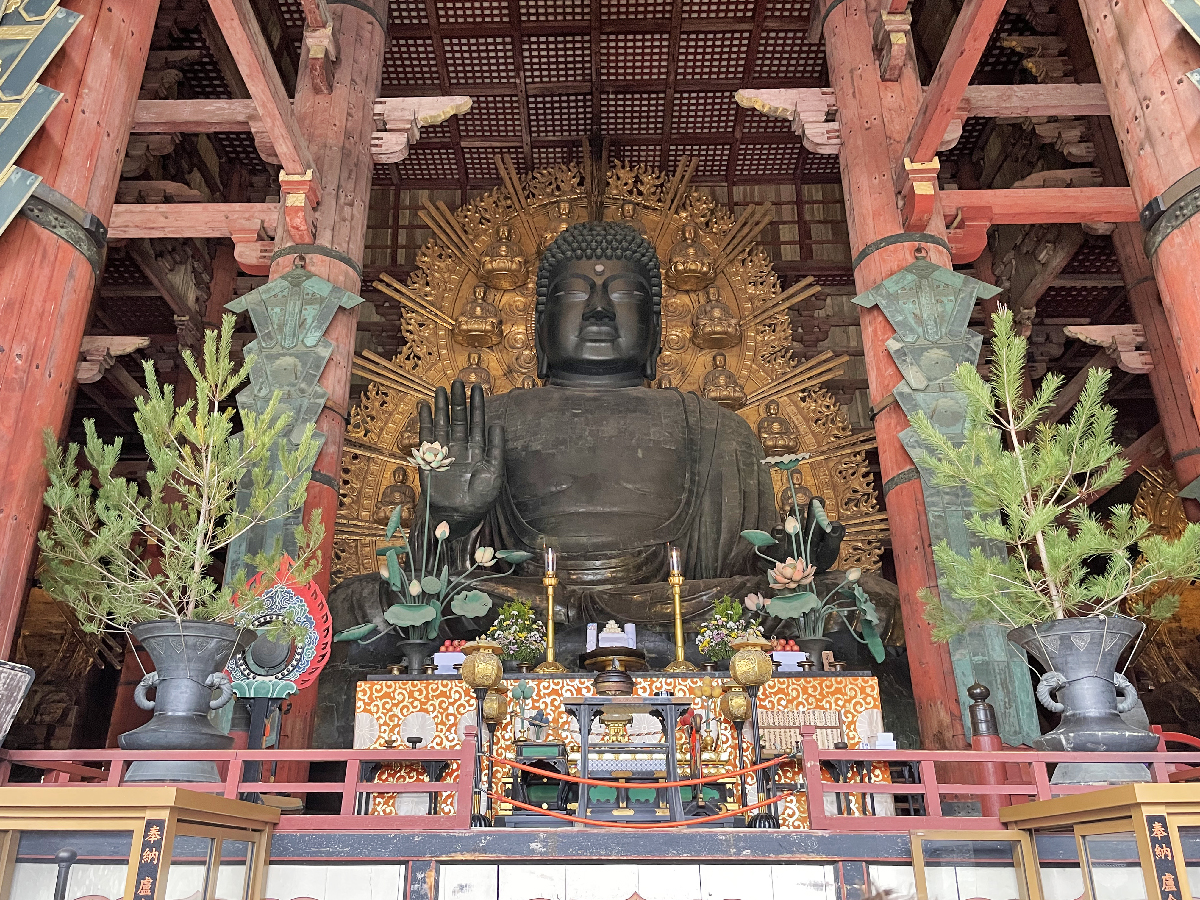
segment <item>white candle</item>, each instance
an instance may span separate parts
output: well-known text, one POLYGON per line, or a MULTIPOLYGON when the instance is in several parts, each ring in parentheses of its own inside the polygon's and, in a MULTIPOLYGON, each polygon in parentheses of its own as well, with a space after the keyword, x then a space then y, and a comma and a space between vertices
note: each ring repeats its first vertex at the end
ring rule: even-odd
POLYGON ((669 550, 670 568, 671 575, 678 576, 682 574, 680 551, 677 547, 671 546, 669 550))
POLYGON ((555 552, 552 547, 548 546, 545 549, 545 574, 552 575, 556 573, 557 558, 555 552))

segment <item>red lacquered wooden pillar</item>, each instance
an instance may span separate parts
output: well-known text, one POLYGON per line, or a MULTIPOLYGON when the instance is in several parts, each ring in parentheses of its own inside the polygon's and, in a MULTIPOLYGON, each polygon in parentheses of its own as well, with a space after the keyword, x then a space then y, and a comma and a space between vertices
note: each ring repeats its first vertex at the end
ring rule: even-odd
MULTIPOLYGON (((872 31, 865 0, 846 0, 831 11, 824 26, 828 67, 837 103, 842 142, 840 164, 852 254, 879 239, 904 232, 897 207, 893 178, 921 99, 921 88, 910 57, 898 82, 882 82, 872 50, 872 31)), ((934 642, 917 593, 921 588, 938 589, 921 483, 915 478, 896 485, 887 493, 886 502, 905 629, 905 635, 922 744, 927 749, 964 749, 966 741, 948 645, 934 642)), ((860 309, 860 321, 872 405, 878 405, 903 379, 885 345, 896 331, 879 308, 860 309)), ((874 422, 884 483, 915 465, 897 436, 910 425, 899 405, 893 403, 881 411, 874 422)), ((855 270, 856 289, 862 293, 914 262, 915 244, 897 244, 868 255, 855 270)), ((925 244, 930 261, 950 268, 950 254, 937 245, 925 244)), ((942 209, 937 201, 927 231, 945 238, 942 209)))
MULTIPOLYGON (((5 450, 0 455, 0 656, 10 653, 29 583, 31 560, 43 513, 43 431, 48 428, 62 435, 75 388, 75 368, 96 282, 89 262, 70 244, 19 216, 0 237, 0 436, 5 450)), ((159 4, 158 0, 66 0, 61 4, 84 17, 44 73, 41 82, 63 93, 62 100, 16 164, 42 177, 47 184, 105 223, 111 214, 159 4)))
MULTIPOLYGON (((374 130, 373 106, 382 84, 383 59, 387 38, 380 21, 387 21, 387 0, 369 0, 380 18, 354 6, 342 4, 329 7, 339 48, 331 93, 317 93, 311 81, 309 67, 301 68, 293 109, 320 174, 322 194, 316 214, 316 233, 312 243, 343 254, 362 266, 373 165, 369 143, 374 130)), ((350 403, 350 381, 358 314, 357 310, 338 310, 324 336, 335 345, 319 381, 330 396, 316 424, 326 439, 315 464, 304 513, 306 522, 313 509, 320 509, 325 527, 321 570, 316 577, 317 586, 328 595, 336 512, 338 508, 343 436, 350 403)), ((315 684, 290 699, 290 711, 282 718, 281 748, 306 748, 311 738, 317 688, 315 684)), ((361 277, 353 268, 333 258, 310 253, 305 255, 305 269, 356 295, 361 287, 361 277)), ((272 267, 271 278, 290 272, 296 256, 282 256, 272 267)), ((279 249, 291 243, 281 214, 276 243, 279 249)))

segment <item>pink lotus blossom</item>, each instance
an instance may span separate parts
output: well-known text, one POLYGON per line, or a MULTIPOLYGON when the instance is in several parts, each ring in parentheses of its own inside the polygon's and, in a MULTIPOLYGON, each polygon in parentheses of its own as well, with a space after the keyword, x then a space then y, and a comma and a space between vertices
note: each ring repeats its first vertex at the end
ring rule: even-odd
POLYGON ((802 559, 789 558, 784 562, 777 563, 774 568, 768 572, 768 578, 772 588, 776 590, 793 589, 810 584, 816 572, 815 566, 809 565, 802 559))

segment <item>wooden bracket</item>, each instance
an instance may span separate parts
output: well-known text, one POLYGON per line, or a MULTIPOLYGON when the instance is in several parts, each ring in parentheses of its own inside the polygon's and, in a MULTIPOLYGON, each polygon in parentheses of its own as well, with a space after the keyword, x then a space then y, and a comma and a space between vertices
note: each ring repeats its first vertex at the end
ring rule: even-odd
POLYGON ((300 244, 311 243, 315 230, 315 218, 314 209, 320 203, 320 188, 311 169, 302 176, 294 176, 281 173, 279 177, 285 218, 289 236, 293 243, 300 244))
POLYGON ((992 210, 988 207, 960 209, 954 220, 948 227, 947 237, 951 247, 952 262, 956 264, 970 263, 978 259, 987 245, 987 232, 992 223, 992 210))
POLYGON ((878 62, 881 80, 887 82, 895 82, 899 80, 911 43, 911 27, 912 17, 905 4, 894 0, 892 6, 901 5, 900 11, 884 10, 875 16, 873 22, 873 40, 875 57, 878 62))
POLYGON ((454 115, 466 113, 471 107, 471 98, 466 96, 438 96, 440 97, 382 98, 375 101, 373 113, 377 131, 372 135, 371 148, 374 161, 378 163, 394 163, 407 157, 411 145, 419 139, 421 127, 439 124, 454 115))
POLYGON ((274 251, 274 242, 268 239, 261 221, 255 220, 250 222, 237 224, 230 227, 231 236, 234 242, 234 257, 239 266, 247 275, 262 276, 269 275, 272 255, 274 251))
POLYGON ((903 184, 900 191, 903 203, 901 215, 905 231, 921 232, 925 230, 932 216, 937 197, 937 181, 940 165, 936 157, 929 163, 914 163, 907 159, 904 160, 903 184))
POLYGON ((829 88, 800 88, 796 89, 744 89, 737 92, 735 99, 741 106, 754 109, 767 115, 792 121, 794 132, 802 137, 802 143, 809 152, 821 154, 837 154, 841 146, 840 127, 836 121, 836 103, 833 90, 829 88))
POLYGON ((95 383, 115 364, 115 357, 128 354, 136 350, 148 347, 150 342, 149 337, 123 336, 85 336, 81 341, 80 358, 76 371, 76 382, 83 384, 95 383))
POLYGON ((1121 370, 1133 374, 1146 374, 1154 368, 1154 362, 1150 353, 1136 349, 1146 340, 1142 325, 1128 324, 1129 325, 1064 326, 1064 332, 1067 337, 1078 339, 1087 344, 1104 348, 1110 357, 1114 359, 1121 370))

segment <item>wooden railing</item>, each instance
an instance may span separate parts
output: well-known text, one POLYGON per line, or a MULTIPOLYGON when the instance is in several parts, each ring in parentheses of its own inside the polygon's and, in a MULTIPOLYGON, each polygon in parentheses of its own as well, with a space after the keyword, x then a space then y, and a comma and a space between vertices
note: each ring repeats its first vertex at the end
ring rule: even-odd
MULTIPOLYGON (((116 750, 0 751, 0 786, 11 784, 12 768, 18 766, 41 771, 43 785, 122 785, 129 764, 139 760, 200 760, 216 762, 223 779, 220 783, 188 784, 187 788, 235 798, 250 793, 338 795, 339 813, 284 815, 278 831, 451 831, 468 829, 472 810, 472 785, 475 769, 475 728, 469 728, 461 748, 449 750, 269 750, 136 752, 116 750), (369 815, 371 794, 453 794, 456 800, 452 815, 369 815), (340 781, 273 782, 246 778, 247 764, 322 763, 343 762, 346 771, 340 781), (361 780, 363 764, 417 764, 459 762, 458 780, 397 783, 361 780)), ((1051 785, 1049 767, 1066 762, 1146 764, 1154 782, 1189 780, 1200 768, 1200 752, 1098 753, 1054 753, 1020 750, 923 751, 911 750, 824 750, 818 747, 814 728, 804 727, 801 738, 804 786, 811 829, 834 832, 906 832, 918 829, 999 830, 999 807, 1098 789, 1096 785, 1051 785), (946 815, 943 802, 978 801, 985 815, 946 815), (885 814, 884 796, 908 800, 906 815, 885 814), (892 781, 873 780, 882 771, 891 771, 892 781), (826 812, 826 799, 842 812, 826 812), (912 776, 907 784, 896 779, 905 772, 912 776), (840 779, 831 783, 822 777, 833 773, 840 779)))
POLYGON ((472 812, 472 786, 475 768, 475 727, 466 728, 461 749, 374 750, 138 751, 109 750, 21 751, 0 750, 0 786, 10 785, 14 765, 43 771, 42 785, 99 786, 122 786, 128 765, 137 761, 212 761, 224 777, 221 783, 187 783, 186 788, 236 799, 245 793, 302 794, 333 794, 341 796, 337 815, 307 814, 282 816, 277 831, 383 831, 467 830, 472 812), (372 815, 357 812, 366 794, 455 794, 454 813, 447 815, 372 815), (361 780, 363 764, 419 764, 427 762, 459 762, 457 781, 391 783, 361 780), (344 762, 346 771, 341 781, 271 782, 245 778, 247 763, 259 763, 258 769, 276 762, 308 763, 344 762))
POLYGON ((1014 750, 989 751, 841 750, 819 749, 814 729, 802 728, 803 765, 810 827, 816 830, 871 832, 907 831, 919 829, 994 830, 1002 828, 998 817, 991 815, 945 816, 942 800, 979 801, 984 809, 1097 790, 1101 785, 1051 784, 1048 766, 1064 763, 1145 763, 1154 782, 1182 781, 1200 762, 1200 752, 1101 753, 1096 751, 1067 753, 1014 750), (923 809, 924 815, 880 815, 870 796, 890 795, 916 799, 908 805, 923 809), (880 766, 913 772, 917 777, 909 783, 865 781, 880 766), (847 812, 831 814, 826 811, 826 797, 851 796, 854 801, 834 804, 847 812), (981 770, 998 763, 1007 775, 1002 783, 994 783, 981 770), (830 769, 851 770, 850 779, 832 783, 821 778, 830 769), (995 796, 999 804, 985 802, 995 796))

